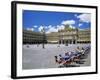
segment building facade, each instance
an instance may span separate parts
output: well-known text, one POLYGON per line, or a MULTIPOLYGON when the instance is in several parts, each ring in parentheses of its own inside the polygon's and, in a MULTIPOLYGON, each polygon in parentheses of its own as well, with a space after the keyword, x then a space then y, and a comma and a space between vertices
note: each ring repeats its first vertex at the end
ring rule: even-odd
POLYGON ((23 44, 35 44, 46 43, 47 41, 46 36, 43 34, 39 32, 36 32, 27 30, 23 30, 23 44))
POLYGON ((91 33, 90 29, 86 29, 82 30, 75 28, 74 29, 69 27, 65 27, 64 29, 58 30, 58 32, 53 32, 46 34, 45 34, 38 32, 31 31, 25 30, 23 30, 23 44, 28 44, 26 43, 31 44, 36 44, 47 43, 51 43, 55 44, 53 43, 58 44, 69 44, 84 43, 90 43, 91 41, 91 33))
POLYGON ((85 29, 87 30, 79 30, 78 33, 78 38, 77 42, 80 43, 91 43, 91 33, 90 29, 85 29))
POLYGON ((47 38, 47 42, 50 43, 58 43, 59 41, 59 33, 57 32, 51 32, 53 33, 46 34, 47 38))
POLYGON ((47 34, 47 40, 49 43, 53 43, 66 44, 70 44, 83 43, 90 43, 91 41, 91 35, 90 31, 91 33, 90 29, 86 29, 82 30, 75 28, 77 29, 73 29, 68 27, 67 28, 57 31, 59 32, 54 32, 47 34))

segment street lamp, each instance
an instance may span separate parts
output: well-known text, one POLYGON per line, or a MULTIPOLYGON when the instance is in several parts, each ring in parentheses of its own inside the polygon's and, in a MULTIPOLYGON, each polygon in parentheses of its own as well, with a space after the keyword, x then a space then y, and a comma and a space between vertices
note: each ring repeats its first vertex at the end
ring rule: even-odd
POLYGON ((42 47, 44 50, 45 46, 45 31, 44 27, 41 31, 43 35, 43 40, 42 47))
POLYGON ((76 29, 77 33, 77 43, 78 41, 79 36, 78 33, 79 31, 77 27, 76 29))
POLYGON ((59 36, 58 43, 58 47, 60 47, 60 30, 58 30, 58 38, 59 36))
POLYGON ((75 29, 72 29, 72 38, 73 36, 72 44, 75 44, 75 34, 74 33, 75 29))

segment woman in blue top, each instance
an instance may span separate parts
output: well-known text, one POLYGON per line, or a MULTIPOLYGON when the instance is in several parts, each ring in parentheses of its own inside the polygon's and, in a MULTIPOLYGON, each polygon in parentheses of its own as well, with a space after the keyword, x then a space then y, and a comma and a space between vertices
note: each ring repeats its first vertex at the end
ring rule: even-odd
POLYGON ((65 61, 69 60, 70 56, 69 57, 69 52, 65 53, 64 59, 65 61))

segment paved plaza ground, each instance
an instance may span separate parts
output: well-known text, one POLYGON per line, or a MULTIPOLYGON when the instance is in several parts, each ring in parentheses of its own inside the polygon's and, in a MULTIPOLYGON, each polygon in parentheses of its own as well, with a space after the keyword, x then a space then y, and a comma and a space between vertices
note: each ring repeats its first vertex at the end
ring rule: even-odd
MULTIPOLYGON (((76 46, 85 47, 90 46, 90 44, 71 44, 67 46, 63 45, 60 45, 60 47, 58 47, 58 44, 45 44, 45 49, 42 48, 42 44, 38 45, 40 46, 33 44, 31 46, 30 44, 28 48, 27 45, 23 45, 22 61, 22 65, 23 69, 39 69, 44 68, 42 69, 49 68, 58 68, 59 65, 56 63, 55 64, 55 60, 54 56, 56 55, 60 55, 58 54, 64 55, 64 53, 72 51, 76 51, 74 50, 78 47, 76 46)), ((87 58, 83 60, 85 61, 84 64, 77 64, 80 66, 89 66, 90 64, 90 53, 87 58)), ((75 65, 77 65, 76 63, 75 65)))

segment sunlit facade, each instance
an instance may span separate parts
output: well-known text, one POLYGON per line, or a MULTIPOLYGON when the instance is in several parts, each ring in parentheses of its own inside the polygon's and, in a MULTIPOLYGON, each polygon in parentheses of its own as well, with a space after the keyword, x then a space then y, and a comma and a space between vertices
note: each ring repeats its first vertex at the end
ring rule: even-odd
POLYGON ((44 36, 43 33, 39 32, 29 31, 27 30, 23 30, 23 43, 25 44, 29 43, 30 44, 40 44, 44 42, 45 43, 51 43, 55 44, 53 43, 58 44, 70 44, 85 43, 90 43, 91 41, 91 35, 90 31, 91 33, 90 29, 85 29, 81 30, 76 28, 74 29, 64 27, 66 28, 59 30, 57 31, 59 32, 52 32, 47 34, 47 32, 44 36))
POLYGON ((90 29, 85 29, 81 30, 76 28, 77 29, 66 28, 64 29, 57 31, 59 32, 54 32, 47 34, 47 40, 49 43, 53 43, 66 44, 70 44, 83 43, 90 43, 91 41, 91 35, 90 31, 91 33, 90 29))
POLYGON ((43 34, 39 32, 36 32, 27 30, 23 30, 23 44, 39 44, 45 42, 46 43, 47 42, 46 37, 47 36, 43 37, 43 34))

